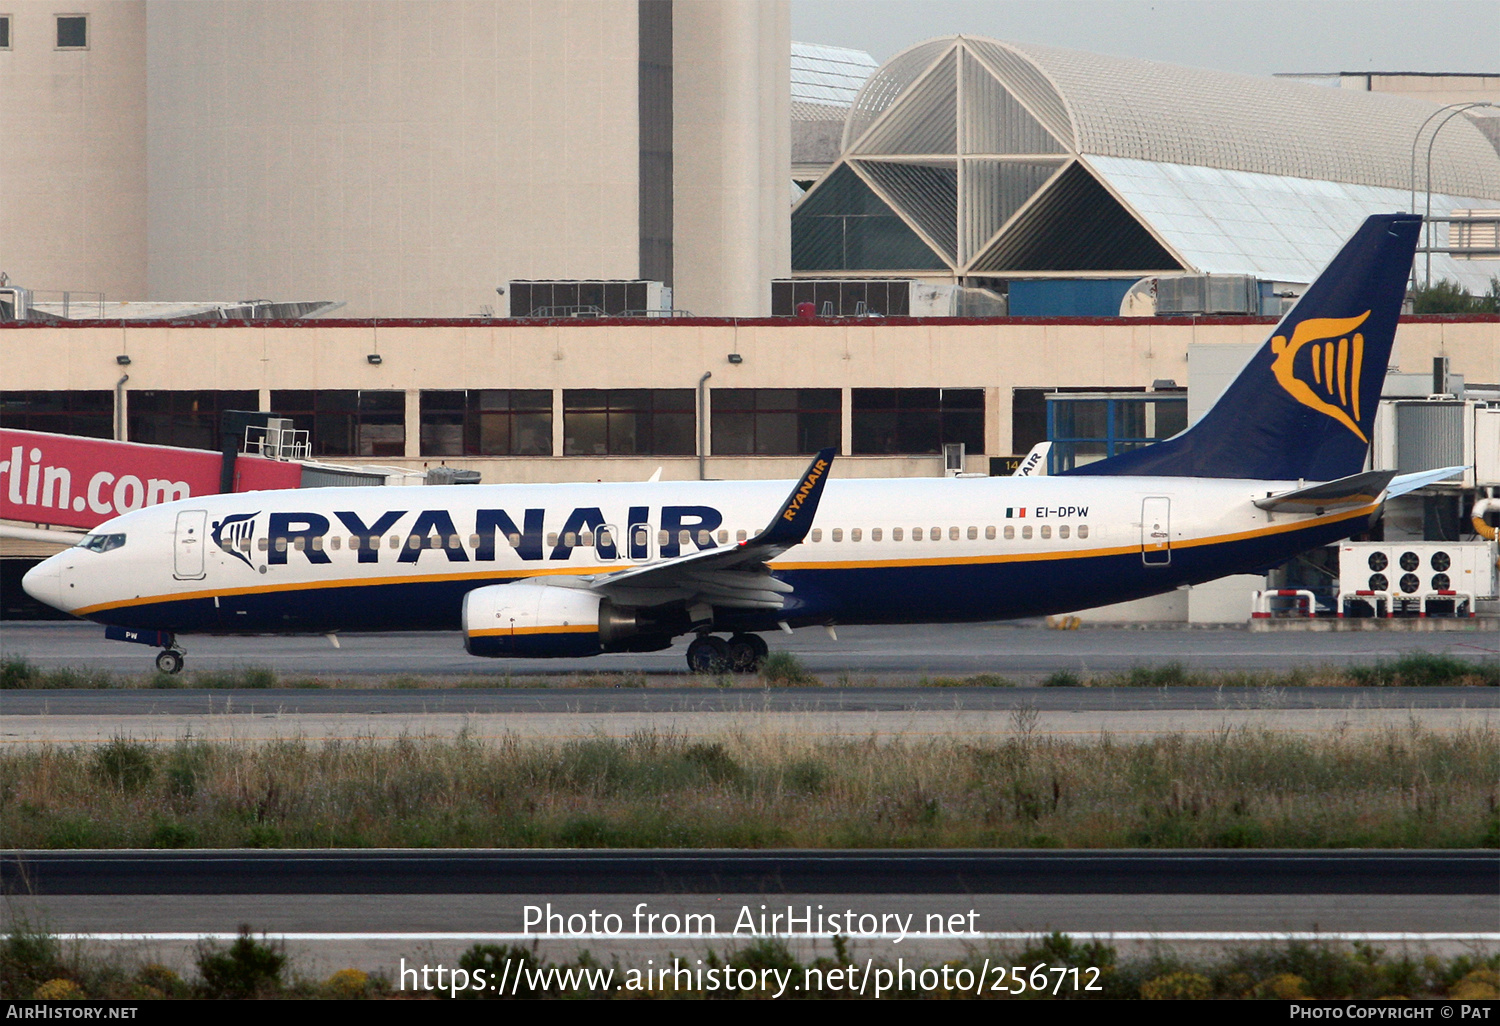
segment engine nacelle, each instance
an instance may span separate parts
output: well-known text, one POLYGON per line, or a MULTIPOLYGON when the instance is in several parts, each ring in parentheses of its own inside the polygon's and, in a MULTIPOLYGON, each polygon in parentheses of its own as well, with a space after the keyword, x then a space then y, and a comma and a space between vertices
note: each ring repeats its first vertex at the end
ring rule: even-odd
POLYGON ((470 591, 464 598, 462 616, 466 652, 476 656, 545 658, 591 656, 616 645, 635 632, 635 617, 628 611, 616 610, 609 600, 587 590, 523 581, 517 583, 487 586, 470 591))

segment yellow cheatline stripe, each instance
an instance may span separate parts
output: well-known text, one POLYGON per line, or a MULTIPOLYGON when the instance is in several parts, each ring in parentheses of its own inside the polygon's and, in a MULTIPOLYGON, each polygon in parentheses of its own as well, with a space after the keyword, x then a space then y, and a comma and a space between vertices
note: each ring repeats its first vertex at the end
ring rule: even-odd
POLYGON ((468 637, 511 635, 571 634, 576 633, 597 633, 598 628, 597 624, 581 624, 579 625, 547 626, 519 627, 515 628, 489 628, 477 630, 467 631, 468 637))
MULTIPOLYGON (((576 576, 611 573, 625 568, 661 566, 666 564, 620 564, 599 566, 476 571, 273 584, 142 597, 84 607, 71 611, 79 617, 103 611, 164 602, 325 589, 469 580, 491 580, 498 584, 544 576, 576 576)), ((1012 553, 967 557, 942 557, 905 559, 792 562, 774 559, 772 570, 891 568, 926 566, 954 566, 1092 558, 1132 554, 1142 551, 1139 543, 1129 545, 1075 550, 1053 550, 1029 553, 1012 553)), ((1374 502, 1362 507, 1297 522, 1196 539, 1173 541, 1170 548, 1181 549, 1209 546, 1308 529, 1368 515, 1379 506, 1374 502)))

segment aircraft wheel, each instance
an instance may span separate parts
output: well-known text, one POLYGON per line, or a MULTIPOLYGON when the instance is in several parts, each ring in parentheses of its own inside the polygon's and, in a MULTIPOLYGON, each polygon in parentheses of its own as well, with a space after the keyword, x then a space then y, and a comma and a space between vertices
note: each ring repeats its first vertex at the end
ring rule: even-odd
POLYGON ((181 653, 171 649, 165 649, 159 653, 156 659, 156 665, 159 671, 168 674, 178 674, 182 669, 185 662, 181 653))
POLYGON ((736 634, 728 640, 728 650, 731 666, 735 672, 752 673, 758 670, 768 654, 768 646, 760 636, 752 634, 736 634))
POLYGON ((691 642, 687 650, 686 658, 690 670, 696 673, 713 674, 721 674, 731 668, 731 657, 729 647, 722 639, 708 635, 700 635, 691 642))

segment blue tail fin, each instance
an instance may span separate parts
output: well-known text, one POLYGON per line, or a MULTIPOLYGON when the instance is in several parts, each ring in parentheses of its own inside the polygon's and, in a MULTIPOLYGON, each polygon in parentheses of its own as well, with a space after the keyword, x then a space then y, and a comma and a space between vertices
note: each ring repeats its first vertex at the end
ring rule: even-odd
POLYGON ((1068 471, 1077 475, 1125 475, 1329 481, 1362 471, 1422 217, 1408 213, 1370 216, 1287 315, 1211 409, 1191 429, 1161 443, 1068 471))

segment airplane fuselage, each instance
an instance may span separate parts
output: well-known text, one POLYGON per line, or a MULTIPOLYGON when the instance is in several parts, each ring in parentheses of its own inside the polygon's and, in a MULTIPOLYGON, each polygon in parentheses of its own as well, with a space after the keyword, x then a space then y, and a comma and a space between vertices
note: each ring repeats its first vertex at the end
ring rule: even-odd
MULTIPOLYGON (((240 633, 458 629, 464 595, 475 588, 527 579, 589 578, 753 539, 787 494, 787 482, 753 481, 311 489, 204 496, 137 510, 95 528, 90 537, 123 535, 123 542, 102 552, 79 546, 51 558, 27 584, 55 593, 58 607, 104 624, 170 633, 240 633)), ((1362 529, 1375 505, 1325 515, 1269 513, 1251 501, 1298 486, 1296 482, 1157 477, 1045 477, 1039 478, 830 480, 809 537, 768 565, 792 589, 780 610, 715 609, 714 629, 753 631, 798 625, 975 621, 1050 614, 1132 599, 1267 566, 1362 529)))

